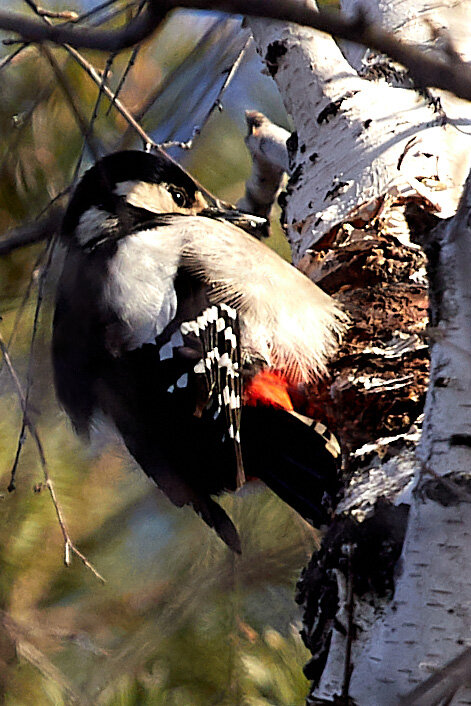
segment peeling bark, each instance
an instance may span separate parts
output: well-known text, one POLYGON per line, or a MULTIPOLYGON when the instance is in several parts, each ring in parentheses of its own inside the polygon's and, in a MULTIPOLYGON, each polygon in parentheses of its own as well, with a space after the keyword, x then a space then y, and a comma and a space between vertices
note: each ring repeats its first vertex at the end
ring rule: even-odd
POLYGON ((428 379, 428 346, 424 337, 427 318, 428 301, 425 274, 425 257, 421 249, 404 245, 371 230, 369 237, 344 241, 343 246, 328 253, 321 251, 304 261, 308 271, 315 266, 315 279, 326 292, 337 293, 336 298, 343 304, 352 321, 338 356, 331 367, 331 378, 313 387, 311 397, 313 407, 308 413, 327 414, 328 423, 339 437, 345 454, 379 437, 405 432, 422 412, 428 379))

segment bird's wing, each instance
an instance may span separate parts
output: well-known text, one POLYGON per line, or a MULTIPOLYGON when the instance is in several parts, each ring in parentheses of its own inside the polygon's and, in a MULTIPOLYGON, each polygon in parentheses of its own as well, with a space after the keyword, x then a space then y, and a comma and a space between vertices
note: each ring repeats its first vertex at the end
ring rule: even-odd
POLYGON ((245 481, 240 443, 240 426, 242 395, 242 380, 239 321, 237 311, 225 303, 208 306, 194 319, 183 322, 179 327, 184 338, 197 339, 201 348, 201 357, 192 369, 195 374, 204 376, 207 398, 203 408, 194 410, 196 414, 211 413, 215 419, 222 413, 224 414, 226 433, 232 441, 236 460, 237 470, 236 486, 240 487, 245 481))

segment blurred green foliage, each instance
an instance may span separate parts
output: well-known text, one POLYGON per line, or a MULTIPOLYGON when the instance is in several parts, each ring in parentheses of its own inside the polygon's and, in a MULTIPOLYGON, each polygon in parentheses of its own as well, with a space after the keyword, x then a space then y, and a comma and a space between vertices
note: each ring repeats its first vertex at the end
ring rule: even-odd
MULTIPOLYGON (((235 557, 190 510, 176 510, 131 462, 116 440, 93 452, 75 438, 54 397, 49 357, 49 344, 54 287, 60 267, 60 252, 56 253, 49 271, 33 352, 29 411, 41 435, 56 491, 73 541, 107 580, 103 586, 75 556, 69 569, 63 566, 63 540, 32 440, 28 438, 21 454, 15 492, 7 493, 22 417, 15 390, 5 366, 0 369, 0 623, 0 700, 8 706, 40 706, 70 704, 137 706, 295 706, 303 704, 308 685, 300 670, 308 655, 299 638, 294 593, 296 577, 315 545, 315 536, 300 518, 266 489, 254 486, 222 501, 240 529, 243 543, 243 557, 235 557)), ((2 98, 0 105, 0 232, 31 221, 71 183, 84 142, 84 167, 94 158, 87 140, 101 153, 118 147, 124 137, 130 145, 141 146, 117 111, 103 98, 86 140, 45 56, 35 46, 28 46, 1 70, 2 98)), ((216 20, 180 13, 139 50, 119 97, 136 115, 162 80, 169 85, 143 119, 144 128, 156 139, 189 139, 195 124, 206 113, 237 51, 237 31, 230 42, 222 42, 228 27, 211 35, 209 43, 194 51, 197 40, 216 20), (190 101, 192 89, 204 81, 205 89, 197 101, 190 101), (179 91, 173 90, 172 75, 180 70, 179 91)), ((284 120, 280 101, 268 79, 261 77, 253 52, 223 100, 225 111, 213 113, 192 151, 178 156, 209 189, 234 202, 241 194, 251 165, 243 144, 243 109, 261 109, 278 121, 284 120)), ((0 259, 0 328, 22 382, 26 386, 39 276, 44 262, 44 243, 12 252, 0 259)), ((52 49, 82 120, 89 126, 99 90, 64 49, 52 49)), ((117 87, 131 52, 116 56, 109 73, 110 85, 117 87)), ((105 71, 106 57, 92 52, 83 52, 96 68, 105 71)), ((288 253, 278 231, 277 247, 288 253)), ((3 59, 18 47, 3 47, 3 59)), ((24 3, 10 3, 26 11, 24 3)))

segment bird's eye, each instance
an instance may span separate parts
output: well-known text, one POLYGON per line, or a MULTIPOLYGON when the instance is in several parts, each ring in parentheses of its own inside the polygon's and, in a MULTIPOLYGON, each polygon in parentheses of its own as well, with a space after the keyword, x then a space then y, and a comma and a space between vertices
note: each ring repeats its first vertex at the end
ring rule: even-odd
POLYGON ((177 188, 173 187, 169 187, 169 190, 175 203, 180 207, 183 207, 187 205, 187 199, 183 191, 177 188))

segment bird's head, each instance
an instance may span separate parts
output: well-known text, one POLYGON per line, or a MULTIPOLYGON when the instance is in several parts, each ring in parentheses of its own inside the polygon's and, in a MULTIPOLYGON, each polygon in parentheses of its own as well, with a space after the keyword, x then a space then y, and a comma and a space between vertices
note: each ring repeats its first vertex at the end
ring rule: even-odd
POLYGON ((62 230, 63 236, 68 242, 72 238, 79 247, 90 250, 106 240, 121 238, 139 226, 149 223, 161 214, 197 215, 226 220, 258 237, 266 226, 265 219, 246 214, 213 196, 200 185, 183 169, 163 153, 153 154, 135 150, 113 153, 100 160, 84 174, 75 190, 64 218, 62 230))

